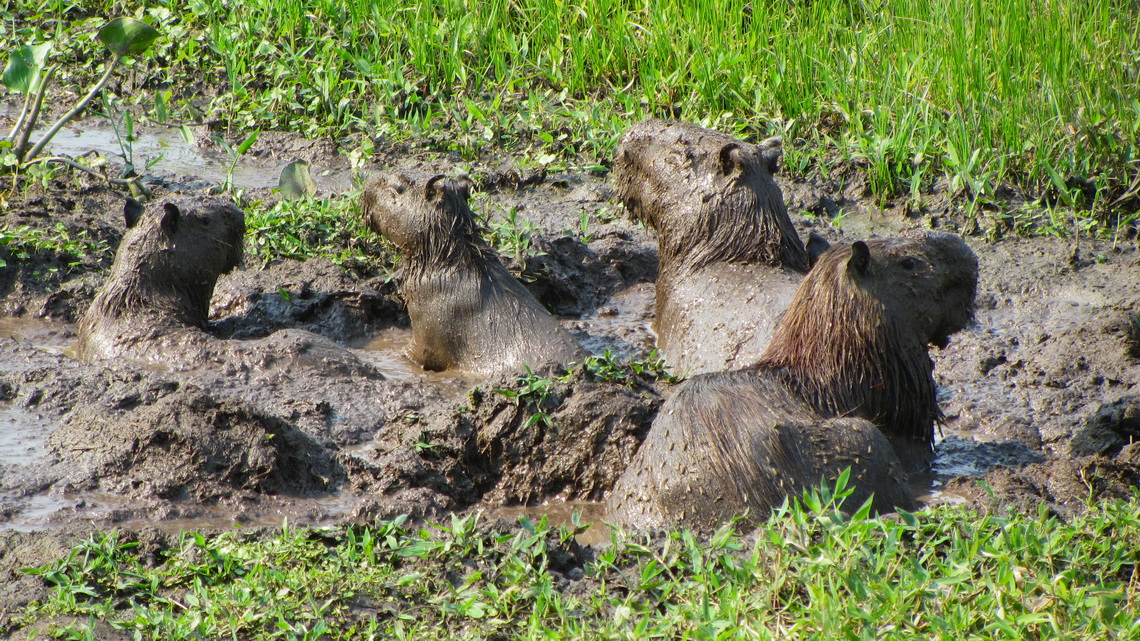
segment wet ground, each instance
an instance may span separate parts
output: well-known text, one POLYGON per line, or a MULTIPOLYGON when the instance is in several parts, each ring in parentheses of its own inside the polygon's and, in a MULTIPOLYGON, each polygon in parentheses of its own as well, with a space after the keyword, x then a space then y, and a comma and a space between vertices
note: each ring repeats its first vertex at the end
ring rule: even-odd
MULTIPOLYGON (((548 408, 552 422, 525 425, 535 409, 493 391, 517 387, 511 377, 490 381, 459 373, 425 373, 402 354, 411 334, 395 288, 382 275, 350 274, 322 260, 248 264, 219 281, 211 311, 217 340, 256 340, 278 335, 283 351, 302 344, 308 332, 332 339, 371 368, 362 375, 330 373, 296 360, 258 370, 218 367, 181 373, 119 361, 84 363, 74 360, 75 323, 107 273, 109 254, 74 260, 48 253, 20 261, 0 246, 0 412, 0 530, 11 532, 149 526, 165 529, 356 521, 407 513, 419 516, 480 508, 510 519, 524 512, 566 518, 576 508, 589 520, 603 516, 597 504, 629 461, 671 386, 656 381, 598 382, 579 370, 555 384, 548 408), (304 296, 282 297, 281 287, 304 296)), ((1091 498, 1128 495, 1140 475, 1140 253, 1134 231, 1114 241, 966 237, 981 260, 977 323, 933 355, 944 413, 933 471, 912 483, 922 499, 1029 508, 1041 502, 1064 516, 1091 498)), ((625 216, 605 177, 584 171, 544 171, 512 158, 462 164, 477 183, 476 210, 499 219, 512 208, 535 226, 535 251, 527 260, 528 287, 589 350, 644 359, 652 348, 653 282, 656 275, 656 239, 625 216), (583 211, 590 222, 585 236, 579 229, 583 211)), ((962 213, 946 199, 921 215, 906 215, 901 207, 878 210, 854 182, 819 179, 780 183, 802 236, 814 228, 836 242, 922 226, 961 230, 962 213), (827 224, 839 207, 842 228, 827 224)), ((121 237, 122 198, 84 176, 16 189, 5 177, 0 224, 51 229, 57 222, 115 247, 121 237)), ((339 196, 352 188, 352 171, 331 144, 265 133, 233 174, 250 198, 271 200, 280 168, 296 158, 312 161, 323 196, 339 196)), ((229 160, 212 148, 186 144, 177 130, 159 130, 142 137, 133 151, 140 156, 164 156, 151 170, 156 197, 173 191, 202 192, 222 182, 229 160)), ((114 154, 114 135, 94 124, 61 136, 54 152, 78 155, 93 145, 114 154)), ((461 164, 440 154, 379 150, 374 169, 427 164, 448 174, 461 164)), ((604 529, 595 527, 585 536, 603 541, 604 529)))

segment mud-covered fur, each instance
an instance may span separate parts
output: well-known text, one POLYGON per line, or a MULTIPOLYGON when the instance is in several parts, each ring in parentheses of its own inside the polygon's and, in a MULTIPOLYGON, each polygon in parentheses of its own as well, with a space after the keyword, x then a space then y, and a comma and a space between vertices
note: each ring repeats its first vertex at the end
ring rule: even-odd
POLYGON ((691 124, 648 119, 631 127, 622 137, 614 161, 614 180, 619 196, 632 215, 657 230, 659 240, 659 269, 655 326, 662 355, 676 368, 694 373, 755 365, 768 343, 779 313, 786 307, 810 261, 789 217, 779 187, 773 178, 782 154, 781 139, 773 138, 754 145, 691 124))
MULTIPOLYGON (((144 212, 136 203, 128 203, 125 212, 128 229, 117 252, 109 277, 80 321, 78 355, 83 359, 106 358, 131 354, 146 357, 148 342, 173 332, 204 329, 208 323, 209 303, 218 277, 236 267, 242 259, 242 241, 244 234, 244 213, 231 203, 220 199, 198 197, 169 200, 153 205, 144 212)), ((164 356, 160 351, 152 355, 160 359, 164 356)))
POLYGON ((81 319, 77 355, 84 360, 121 357, 148 362, 173 370, 186 370, 211 365, 247 371, 297 366, 322 370, 322 374, 359 375, 382 378, 380 374, 331 340, 302 330, 284 329, 256 341, 221 340, 207 333, 209 306, 218 277, 234 269, 241 261, 245 228, 244 213, 227 200, 203 197, 170 199, 150 205, 146 210, 130 201, 125 210, 128 229, 118 249, 109 277, 81 319))
POLYGON ((950 337, 973 319, 978 263, 973 251, 956 235, 937 231, 835 247, 823 255, 800 287, 759 367, 777 374, 821 415, 856 415, 874 421, 890 437, 915 441, 928 451, 933 440, 933 423, 940 419, 927 344, 945 347, 950 337))
POLYGON ((707 531, 748 510, 750 519, 762 520, 788 497, 825 480, 832 481, 847 467, 852 467, 850 483, 855 489, 845 506, 856 509, 874 494, 874 509, 883 513, 898 507, 914 509, 905 474, 883 435, 869 421, 853 418, 822 418, 775 377, 746 371, 703 374, 684 383, 662 408, 645 442, 609 496, 610 519, 626 527, 645 529, 680 526, 707 531))
POLYGON ((386 173, 371 178, 363 194, 363 210, 370 227, 390 240, 403 254, 400 288, 411 319, 413 339, 408 355, 428 370, 458 369, 488 374, 522 370, 525 365, 537 370, 581 359, 585 354, 571 336, 506 269, 481 238, 476 220, 468 205, 470 181, 426 174, 386 173))
POLYGON ((967 245, 954 234, 929 232, 835 247, 824 253, 798 290, 762 361, 752 369, 700 375, 684 383, 663 407, 639 452, 612 492, 609 505, 613 519, 630 527, 648 528, 681 525, 706 529, 749 508, 754 518, 762 519, 788 496, 822 480, 832 482, 845 467, 852 467, 851 482, 856 488, 846 507, 855 509, 873 493, 875 510, 912 507, 905 471, 926 465, 935 421, 940 417, 926 344, 945 345, 949 335, 963 328, 972 319, 977 277, 977 259, 967 245))

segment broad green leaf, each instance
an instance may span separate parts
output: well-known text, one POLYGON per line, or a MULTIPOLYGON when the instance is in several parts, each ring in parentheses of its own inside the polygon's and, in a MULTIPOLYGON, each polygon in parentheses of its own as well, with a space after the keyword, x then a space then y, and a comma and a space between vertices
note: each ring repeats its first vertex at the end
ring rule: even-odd
POLYGON ((249 151, 249 150, 255 143, 259 135, 259 131, 254 131, 241 143, 237 149, 237 155, 243 155, 249 151))
POLYGON ((2 82, 9 91, 26 94, 32 93, 38 90, 45 63, 52 46, 50 42, 32 46, 24 46, 12 53, 4 72, 2 82))
POLYGON ((237 152, 220 136, 211 136, 212 140, 224 149, 229 156, 234 159, 238 156, 237 152))
POLYGON ((304 161, 295 161, 286 166, 282 171, 279 183, 279 187, 282 197, 288 200, 295 200, 307 196, 315 195, 318 188, 309 171, 309 163, 304 161))
POLYGON ((117 18, 106 25, 99 31, 98 38, 111 52, 118 56, 136 55, 145 51, 159 35, 158 31, 153 27, 143 22, 130 18, 117 18))
POLYGON ((156 120, 161 123, 167 123, 170 118, 168 106, 171 94, 171 91, 158 91, 155 97, 155 102, 154 111, 156 120))

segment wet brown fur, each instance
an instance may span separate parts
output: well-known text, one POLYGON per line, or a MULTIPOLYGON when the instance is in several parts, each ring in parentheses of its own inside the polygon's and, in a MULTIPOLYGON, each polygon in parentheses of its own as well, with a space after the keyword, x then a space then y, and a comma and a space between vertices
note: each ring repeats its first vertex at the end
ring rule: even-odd
POLYGON ((773 138, 754 145, 690 124, 649 119, 633 126, 621 138, 614 162, 614 179, 617 192, 631 214, 657 231, 659 239, 659 270, 655 327, 659 348, 673 367, 697 373, 752 365, 761 357, 780 313, 787 305, 809 263, 808 256, 787 213, 781 192, 773 177, 782 153, 780 139, 773 138))
POLYGON ((372 177, 363 193, 363 212, 372 229, 382 234, 403 253, 401 288, 412 322, 413 342, 408 355, 428 370, 460 369, 488 374, 522 370, 523 366, 539 369, 580 359, 586 354, 540 303, 506 270, 480 236, 477 222, 468 205, 469 181, 425 174, 387 173, 372 177))
POLYGON ((226 199, 196 197, 171 199, 156 203, 144 210, 129 203, 126 212, 128 229, 118 249, 110 276, 80 321, 78 357, 88 360, 121 357, 144 361, 175 370, 189 370, 209 364, 220 365, 235 371, 303 367, 320 370, 323 375, 383 377, 377 372, 331 340, 302 330, 284 329, 256 341, 220 340, 207 332, 210 301, 218 278, 240 264, 245 230, 244 213, 226 199))
POLYGON ((825 416, 856 415, 874 422, 890 436, 919 441, 928 449, 933 440, 933 423, 940 419, 927 344, 944 345, 949 335, 963 328, 973 317, 978 262, 972 251, 954 234, 931 232, 864 243, 871 253, 864 274, 852 269, 853 245, 839 246, 824 254, 798 290, 757 369, 775 372, 819 413, 825 416))
POLYGON ((952 234, 930 232, 833 248, 824 254, 801 285, 760 363, 745 370, 700 375, 685 382, 666 403, 630 467, 622 476, 608 500, 613 519, 630 527, 648 528, 681 525, 708 529, 747 509, 759 520, 786 498, 823 479, 830 482, 847 466, 856 489, 846 506, 853 509, 873 494, 876 511, 912 507, 905 471, 924 466, 930 454, 934 422, 940 418, 926 344, 945 345, 948 337, 972 320, 978 261, 966 244, 952 234))
MULTIPOLYGON (((80 321, 78 355, 85 359, 116 357, 149 351, 146 342, 172 332, 204 329, 208 323, 209 304, 218 277, 236 267, 242 259, 242 241, 244 234, 244 213, 227 201, 210 198, 180 198, 153 204, 143 214, 128 205, 128 229, 118 249, 109 277, 80 321)), ((160 349, 154 358, 164 359, 160 349)))

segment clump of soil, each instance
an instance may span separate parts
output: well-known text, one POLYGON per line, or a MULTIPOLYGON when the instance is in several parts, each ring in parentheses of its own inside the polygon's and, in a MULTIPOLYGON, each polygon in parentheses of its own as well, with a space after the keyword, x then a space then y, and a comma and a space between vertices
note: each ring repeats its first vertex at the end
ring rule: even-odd
POLYGON ((628 384, 596 380, 580 366, 567 375, 551 381, 551 387, 540 405, 530 398, 511 398, 521 387, 512 377, 472 389, 464 403, 437 404, 400 416, 386 426, 369 449, 356 454, 356 461, 371 471, 370 476, 353 476, 360 489, 392 495, 418 485, 439 494, 436 500, 458 508, 478 502, 488 505, 522 505, 554 496, 569 500, 601 500, 633 457, 662 402, 661 394, 650 384, 634 379, 628 384))
POLYGON ((1087 502, 1131 498, 1140 484, 1140 447, 1132 446, 1132 450, 1123 457, 1086 456, 1075 458, 1055 458, 1021 467, 996 467, 980 477, 957 477, 947 484, 947 491, 965 498, 980 508, 1001 513, 1031 514, 1042 508, 1060 518, 1069 518, 1084 511, 1087 502))
POLYGON ((184 386, 158 400, 131 409, 88 405, 76 410, 49 439, 68 470, 68 484, 134 497, 151 497, 207 503, 234 496, 234 492, 302 495, 322 491, 345 476, 324 449, 285 421, 259 412, 237 399, 216 399, 200 389, 184 386))
POLYGON ((211 327, 217 336, 240 339, 261 338, 279 329, 290 328, 306 330, 343 343, 361 340, 388 326, 408 326, 406 311, 396 295, 395 285, 381 278, 359 279, 325 259, 316 258, 305 261, 281 260, 255 268, 237 270, 219 278, 211 303, 211 317, 220 320, 211 327))
POLYGON ((497 392, 484 392, 472 396, 472 411, 455 414, 449 422, 475 431, 476 451, 468 455, 465 464, 478 488, 483 489, 482 501, 492 504, 524 504, 553 495, 570 500, 601 500, 627 466, 643 440, 662 402, 661 395, 649 385, 634 378, 629 386, 615 382, 595 381, 579 366, 567 382, 558 382, 547 401, 554 409, 545 410, 550 421, 533 418, 540 408, 525 402, 519 403, 497 392))

